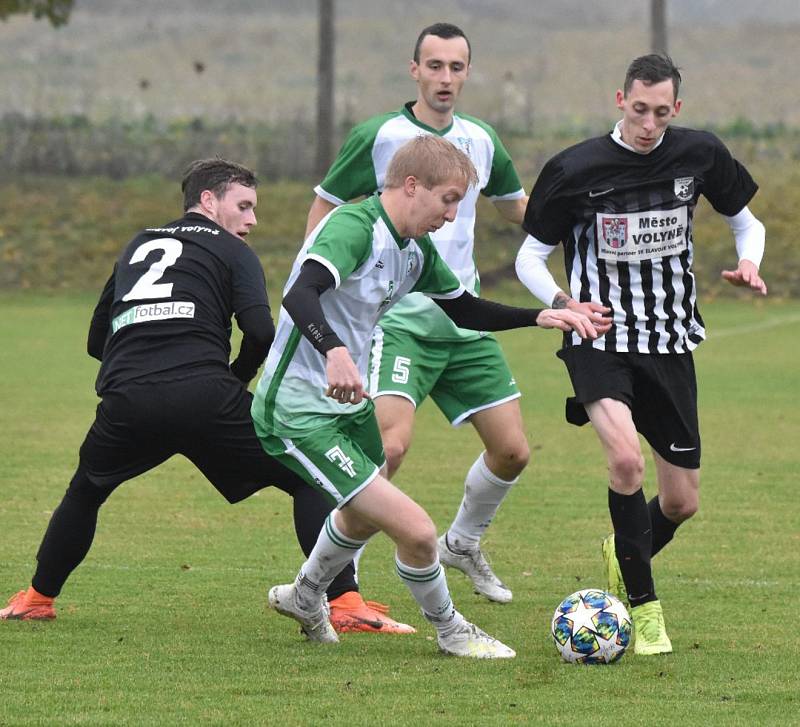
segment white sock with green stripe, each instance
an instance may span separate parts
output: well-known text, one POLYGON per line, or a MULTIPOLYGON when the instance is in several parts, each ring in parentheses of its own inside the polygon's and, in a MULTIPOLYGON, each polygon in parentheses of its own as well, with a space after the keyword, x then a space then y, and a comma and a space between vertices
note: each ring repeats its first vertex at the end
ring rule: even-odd
POLYGON ((298 602, 304 607, 312 607, 319 603, 330 584, 336 576, 354 557, 359 549, 363 547, 367 541, 355 540, 344 535, 336 526, 334 516, 336 511, 332 511, 326 519, 314 547, 299 572, 295 582, 298 602))
POLYGON ((397 573, 410 590, 414 598, 420 606, 424 617, 441 633, 446 634, 463 623, 464 618, 454 607, 444 573, 439 563, 438 557, 432 565, 419 568, 412 567, 402 563, 396 555, 395 561, 397 573))
POLYGON ((448 546, 455 552, 465 552, 477 548, 481 537, 492 521, 500 504, 511 488, 519 480, 506 481, 499 478, 489 469, 484 460, 484 451, 473 464, 466 477, 464 495, 457 514, 447 533, 448 546))

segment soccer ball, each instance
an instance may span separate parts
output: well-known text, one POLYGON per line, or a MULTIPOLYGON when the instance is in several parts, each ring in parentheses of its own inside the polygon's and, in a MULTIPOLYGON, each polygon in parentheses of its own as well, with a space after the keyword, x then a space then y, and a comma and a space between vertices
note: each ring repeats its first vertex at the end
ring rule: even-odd
POLYGON ((566 662, 591 664, 598 663, 611 663, 621 658, 630 642, 632 629, 630 617, 624 605, 616 598, 603 590, 595 589, 584 589, 571 594, 560 603, 552 617, 551 630, 555 645, 561 656, 566 662))

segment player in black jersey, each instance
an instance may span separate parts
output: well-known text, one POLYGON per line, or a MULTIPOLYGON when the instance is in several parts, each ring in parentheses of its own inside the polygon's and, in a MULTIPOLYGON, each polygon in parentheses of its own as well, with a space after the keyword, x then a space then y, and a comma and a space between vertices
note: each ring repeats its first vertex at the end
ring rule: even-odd
MULTIPOLYGON (((101 399, 94 421, 80 449, 79 465, 63 498, 53 514, 37 555, 37 566, 30 588, 15 595, 0 613, 0 619, 47 620, 55 618, 54 601, 72 571, 83 561, 93 541, 99 508, 120 484, 157 466, 177 453, 189 458, 231 504, 270 484, 293 496, 295 528, 304 553, 308 555, 332 506, 321 494, 264 452, 255 434, 250 413, 252 396, 245 388, 265 358, 274 335, 263 271, 256 255, 243 240, 256 222, 256 178, 249 169, 220 159, 198 160, 189 166, 183 180, 185 215, 179 220, 141 232, 125 247, 102 293, 91 322, 87 347, 90 355, 102 361, 95 388, 101 399), (244 336, 236 359, 229 366, 231 323, 233 314, 244 336)), ((342 571, 330 589, 334 595, 358 589, 351 566, 342 571)), ((375 630, 410 632, 414 629, 384 616, 373 624, 375 630)))
POLYGON ((678 526, 696 512, 698 505, 700 452, 695 375, 691 351, 705 338, 704 324, 697 307, 693 262, 692 216, 701 193, 732 227, 739 260, 736 270, 722 272, 723 279, 766 295, 766 286, 757 271, 764 251, 764 227, 746 207, 758 188, 747 171, 712 133, 668 126, 680 110, 680 73, 668 56, 648 55, 633 60, 615 100, 623 115, 611 134, 588 140, 562 151, 545 164, 533 190, 523 225, 528 235, 517 257, 517 273, 524 284, 545 303, 583 312, 595 321, 611 317, 613 324, 603 338, 587 342, 565 334, 565 346, 558 354, 568 368, 576 396, 567 402, 567 421, 579 425, 591 421, 605 451, 610 475, 609 506, 614 533, 602 544, 610 590, 629 600, 636 633, 635 654, 652 654, 672 651, 652 579, 651 558, 671 540, 678 526), (644 463, 637 431, 650 443, 655 463, 659 495, 647 502, 642 491, 644 463), (570 294, 561 291, 546 266, 547 256, 563 242, 570 294))

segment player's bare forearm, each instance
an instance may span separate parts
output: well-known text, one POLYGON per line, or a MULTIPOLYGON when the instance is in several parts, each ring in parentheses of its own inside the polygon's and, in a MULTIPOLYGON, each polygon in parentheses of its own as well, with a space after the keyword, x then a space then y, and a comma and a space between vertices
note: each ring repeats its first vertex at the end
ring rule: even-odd
POLYGON ((522 224, 529 197, 525 196, 521 198, 509 200, 495 200, 494 205, 501 216, 505 219, 516 224, 522 224))
POLYGON ((304 238, 306 238, 322 219, 337 206, 317 195, 311 205, 308 215, 306 228, 304 238))

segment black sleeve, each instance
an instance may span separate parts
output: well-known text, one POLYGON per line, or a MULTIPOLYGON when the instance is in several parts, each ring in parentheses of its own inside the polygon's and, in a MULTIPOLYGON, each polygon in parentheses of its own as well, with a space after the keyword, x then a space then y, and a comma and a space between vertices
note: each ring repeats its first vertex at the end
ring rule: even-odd
POLYGON ((282 305, 302 333, 323 357, 330 349, 344 345, 329 325, 324 315, 319 297, 327 290, 335 286, 335 280, 331 272, 322 264, 314 260, 308 260, 303 263, 298 277, 284 298, 282 305))
POLYGON ((570 236, 571 224, 568 212, 568 202, 564 192, 566 180, 561 159, 559 155, 546 163, 535 183, 528 202, 522 225, 524 231, 544 243, 555 246, 570 236))
POLYGON ((110 325, 110 314, 114 293, 116 265, 114 270, 103 288, 100 298, 94 310, 89 329, 87 341, 87 352, 92 357, 102 361, 104 348, 110 325))
POLYGON ((458 327, 474 330, 485 331, 496 331, 512 329, 537 325, 536 319, 543 309, 533 309, 513 307, 487 300, 478 298, 465 291, 460 297, 452 299, 433 299, 458 327))
POLYGON ((232 297, 233 309, 237 316, 250 307, 269 306, 264 272, 256 253, 247 245, 239 242, 239 246, 234 258, 232 266, 232 297))
POLYGON ((717 212, 723 215, 732 216, 737 214, 747 205, 758 189, 758 185, 754 181, 746 168, 734 158, 722 141, 712 134, 706 132, 712 141, 713 157, 713 165, 708 171, 703 189, 703 193, 717 212))
POLYGON ((231 363, 230 369, 232 373, 245 384, 249 383, 265 359, 274 338, 275 330, 268 306, 256 306, 247 309, 236 315, 237 326, 243 331, 243 337, 237 359, 231 363))

